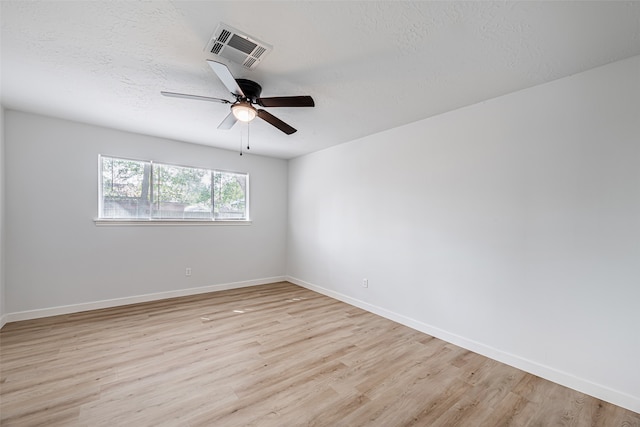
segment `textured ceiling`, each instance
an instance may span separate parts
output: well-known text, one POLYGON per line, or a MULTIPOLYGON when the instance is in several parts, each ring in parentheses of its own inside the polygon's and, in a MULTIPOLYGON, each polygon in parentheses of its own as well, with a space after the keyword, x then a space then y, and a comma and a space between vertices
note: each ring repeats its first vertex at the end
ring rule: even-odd
POLYGON ((216 58, 203 49, 220 21, 273 45, 274 49, 254 71, 226 62, 235 77, 253 79, 263 86, 263 96, 312 95, 316 102, 316 108, 270 108, 270 112, 299 130, 289 137, 259 119, 250 124, 251 152, 283 158, 290 158, 569 75, 640 53, 640 2, 593 1, 545 2, 421 2, 223 1, 2 1, 0 7, 2 23, 1 56, 1 102, 6 107, 125 130, 235 150, 246 127, 239 124, 227 132, 216 128, 228 112, 228 105, 162 97, 160 90, 233 99, 204 60, 216 58))

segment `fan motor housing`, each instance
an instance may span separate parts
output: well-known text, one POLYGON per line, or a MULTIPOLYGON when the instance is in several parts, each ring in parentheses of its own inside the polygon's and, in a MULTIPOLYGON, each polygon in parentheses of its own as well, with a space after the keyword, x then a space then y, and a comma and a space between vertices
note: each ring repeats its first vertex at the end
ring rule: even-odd
POLYGON ((245 79, 235 79, 242 91, 245 95, 247 100, 255 104, 260 97, 261 92, 262 88, 259 84, 251 80, 245 79))

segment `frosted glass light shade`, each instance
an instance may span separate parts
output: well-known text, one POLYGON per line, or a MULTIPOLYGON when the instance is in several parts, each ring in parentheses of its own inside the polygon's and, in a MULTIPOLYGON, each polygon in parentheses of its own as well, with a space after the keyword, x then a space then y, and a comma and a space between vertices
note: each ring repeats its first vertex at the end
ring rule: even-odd
POLYGON ((233 115, 240 121, 245 122, 250 122, 256 117, 257 113, 254 107, 250 103, 246 102, 239 102, 231 107, 233 115))

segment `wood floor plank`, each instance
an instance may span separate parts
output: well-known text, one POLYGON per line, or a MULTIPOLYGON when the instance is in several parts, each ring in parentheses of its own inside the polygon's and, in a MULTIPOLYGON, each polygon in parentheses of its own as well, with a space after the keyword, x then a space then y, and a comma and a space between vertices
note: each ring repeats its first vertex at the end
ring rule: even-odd
POLYGON ((640 415, 552 383, 367 312, 283 281, 279 283, 6 324, 0 332, 0 425, 5 426, 279 426, 546 426, 575 426, 640 427, 640 415))

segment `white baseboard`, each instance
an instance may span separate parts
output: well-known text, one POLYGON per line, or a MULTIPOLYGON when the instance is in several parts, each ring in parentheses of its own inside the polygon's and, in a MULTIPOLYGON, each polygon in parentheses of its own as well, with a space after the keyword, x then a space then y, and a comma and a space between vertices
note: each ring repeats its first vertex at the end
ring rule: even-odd
POLYGON ((1 317, 0 315, 0 330, 7 322, 7 317, 6 315, 2 315, 1 317))
POLYGON ((206 286, 201 287, 184 289, 120 298, 77 304, 41 309, 9 313, 2 316, 2 322, 0 328, 6 323, 40 318, 106 308, 178 297, 194 295, 219 291, 267 284, 286 281, 286 276, 279 276, 275 277, 206 286))
POLYGON ((286 280, 292 283, 365 310, 445 341, 495 360, 556 383, 630 410, 640 413, 640 397, 633 396, 590 381, 522 357, 514 355, 481 343, 449 332, 433 326, 385 309, 320 286, 309 283, 294 277, 287 276, 286 280))

